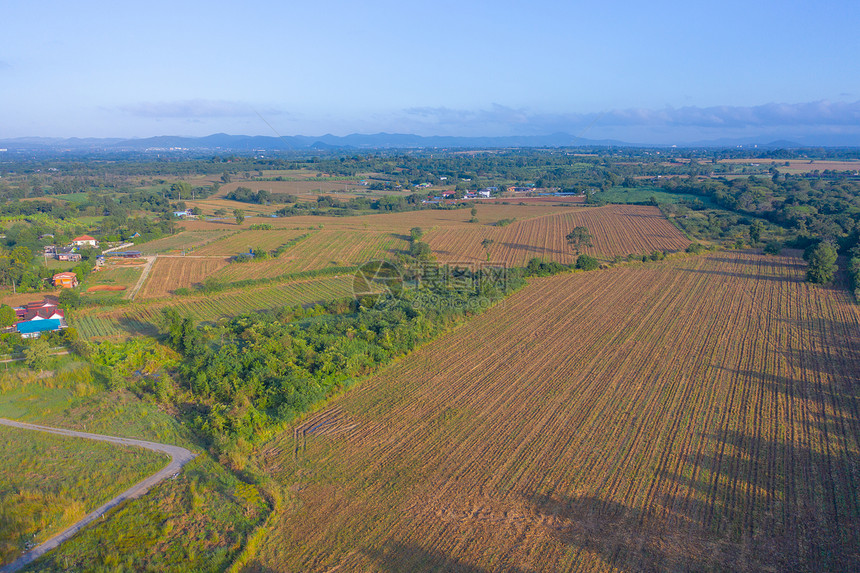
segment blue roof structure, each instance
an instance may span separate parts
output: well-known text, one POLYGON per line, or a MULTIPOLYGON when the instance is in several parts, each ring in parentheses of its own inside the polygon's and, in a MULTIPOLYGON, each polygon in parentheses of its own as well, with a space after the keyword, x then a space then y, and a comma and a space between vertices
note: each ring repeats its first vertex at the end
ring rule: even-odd
POLYGON ((17 331, 21 334, 30 334, 56 330, 60 330, 61 326, 61 322, 60 319, 46 319, 42 320, 33 320, 19 323, 15 325, 17 331))

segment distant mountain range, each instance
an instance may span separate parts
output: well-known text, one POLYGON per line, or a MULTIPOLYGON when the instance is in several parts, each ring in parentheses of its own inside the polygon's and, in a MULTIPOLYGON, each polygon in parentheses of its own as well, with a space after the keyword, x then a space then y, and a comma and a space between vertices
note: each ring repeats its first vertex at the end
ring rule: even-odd
MULTIPOLYGON (((612 140, 590 140, 563 133, 535 136, 479 137, 435 136, 422 136, 411 134, 353 134, 345 136, 326 135, 315 137, 298 135, 281 137, 233 135, 220 133, 202 137, 164 136, 135 139, 105 138, 55 138, 29 137, 0 140, 0 149, 11 151, 64 151, 120 152, 125 151, 161 151, 234 152, 357 149, 481 148, 558 147, 670 147, 667 145, 641 144, 612 140)), ((860 146, 860 140, 852 136, 823 136, 802 138, 798 141, 770 138, 723 139, 688 143, 683 147, 727 147, 794 148, 820 146, 849 147, 860 146)))

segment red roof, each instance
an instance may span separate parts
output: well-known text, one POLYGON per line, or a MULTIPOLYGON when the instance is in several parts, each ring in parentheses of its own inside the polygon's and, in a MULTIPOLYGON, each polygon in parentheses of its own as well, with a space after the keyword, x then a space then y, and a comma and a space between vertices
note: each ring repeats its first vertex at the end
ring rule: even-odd
POLYGON ((92 241, 96 240, 95 238, 88 235, 83 235, 73 239, 73 242, 78 241, 92 241))
POLYGON ((64 315, 63 310, 53 307, 48 307, 26 312, 21 318, 22 321, 29 321, 36 318, 49 319, 55 315, 63 319, 64 315))

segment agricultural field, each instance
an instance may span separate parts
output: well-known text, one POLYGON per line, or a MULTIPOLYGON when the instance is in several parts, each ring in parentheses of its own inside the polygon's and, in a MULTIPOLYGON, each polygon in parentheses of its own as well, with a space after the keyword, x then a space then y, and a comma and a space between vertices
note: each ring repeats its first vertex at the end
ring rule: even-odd
MULTIPOLYGON (((319 194, 327 194, 338 195, 342 194, 365 195, 366 187, 358 185, 358 179, 350 180, 306 180, 315 178, 315 174, 304 177, 297 177, 295 172, 289 172, 283 176, 296 180, 288 181, 241 181, 223 185, 211 199, 223 199, 231 192, 236 190, 239 186, 248 188, 255 192, 265 189, 273 194, 288 194, 315 200, 319 194)), ((237 205, 245 203, 232 202, 237 205)), ((387 194, 396 194, 389 191, 387 194)), ((247 204, 255 207, 253 204, 247 204)))
POLYGON ((73 323, 82 337, 92 340, 119 338, 142 334, 153 335, 157 333, 156 323, 163 309, 170 307, 199 321, 214 322, 223 317, 229 317, 241 314, 297 305, 305 306, 351 296, 353 276, 349 275, 308 279, 258 287, 246 287, 237 291, 219 292, 204 296, 194 296, 176 297, 164 302, 132 305, 113 309, 85 309, 75 313, 73 323))
POLYGON ((220 257, 194 257, 166 256, 157 258, 153 265, 149 276, 138 294, 137 299, 158 298, 168 296, 179 288, 190 288, 195 284, 200 283, 221 268, 228 264, 228 259, 220 257))
POLYGON ((304 234, 308 233, 308 230, 285 229, 273 229, 269 230, 245 230, 209 243, 195 250, 193 254, 203 256, 234 256, 240 253, 247 253, 250 247, 255 251, 272 251, 304 234))
POLYGON ((142 271, 143 265, 115 265, 108 263, 99 270, 88 276, 81 287, 87 299, 106 297, 116 298, 125 296, 130 289, 138 282, 142 271))
POLYGON ((145 477, 159 470, 170 462, 167 457, 147 450, 0 426, 0 449, 3 453, 3 463, 0 470, 0 564, 11 562, 29 545, 39 544, 83 517, 89 512, 145 477))
POLYGON ((284 274, 338 267, 356 266, 368 261, 391 258, 409 247, 405 237, 395 234, 370 231, 343 231, 321 230, 315 232, 288 249, 284 254, 277 258, 255 262, 232 264, 221 269, 213 276, 228 282, 234 282, 250 278, 274 278, 284 274))
POLYGON ((860 172, 860 161, 856 160, 848 160, 844 161, 832 160, 817 160, 801 159, 787 160, 761 159, 746 159, 722 159, 718 161, 721 163, 750 166, 758 166, 766 168, 773 167, 783 173, 796 174, 810 173, 817 170, 822 171, 826 170, 860 172))
POLYGON ((503 227, 482 225, 467 225, 435 229, 425 239, 441 262, 470 262, 488 260, 513 266, 525 266, 529 259, 536 257, 567 263, 575 262, 577 256, 564 237, 576 226, 586 226, 591 233, 593 246, 584 248, 581 252, 604 258, 620 255, 649 253, 653 251, 676 251, 685 249, 690 243, 655 207, 627 205, 609 205, 601 207, 578 209, 513 223, 503 227), (481 244, 485 238, 494 241, 487 250, 481 244))
POLYGON ((167 254, 180 254, 184 251, 189 253, 200 247, 229 235, 233 230, 211 230, 209 231, 186 231, 135 246, 134 249, 140 250, 144 255, 167 254))
POLYGON ((858 570, 860 566, 860 395, 860 312, 843 289, 818 287, 804 282, 805 264, 796 256, 767 257, 753 252, 729 251, 536 280, 509 299, 375 375, 263 447, 257 462, 293 499, 260 541, 251 570, 282 571, 379 570, 537 571, 700 570, 858 570))

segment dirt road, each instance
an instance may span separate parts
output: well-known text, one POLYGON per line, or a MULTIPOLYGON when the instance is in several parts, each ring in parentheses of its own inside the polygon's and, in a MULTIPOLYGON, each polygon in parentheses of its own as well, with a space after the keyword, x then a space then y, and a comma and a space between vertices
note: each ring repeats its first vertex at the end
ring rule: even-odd
POLYGON ((138 281, 132 290, 128 294, 126 298, 133 301, 136 295, 143 285, 150 272, 152 267, 158 256, 159 255, 142 257, 147 261, 142 271, 138 281))
POLYGON ((137 498, 145 494, 149 489, 163 480, 178 473, 184 465, 197 456, 185 448, 141 440, 101 435, 58 428, 42 426, 0 418, 0 424, 21 429, 39 431, 73 437, 77 437, 114 443, 122 445, 139 447, 167 454, 171 457, 171 462, 158 472, 141 481, 95 510, 76 523, 37 547, 29 551, 13 562, 0 568, 0 573, 9 573, 17 571, 67 540, 87 525, 124 501, 137 498))

